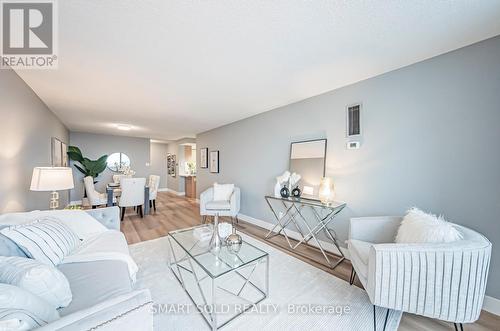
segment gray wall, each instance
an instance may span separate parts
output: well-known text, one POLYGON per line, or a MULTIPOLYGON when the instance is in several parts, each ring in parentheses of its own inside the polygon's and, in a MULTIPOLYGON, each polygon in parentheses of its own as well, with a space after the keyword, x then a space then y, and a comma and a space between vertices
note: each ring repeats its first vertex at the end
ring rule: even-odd
POLYGON ((151 142, 150 147, 150 159, 151 157, 150 166, 150 173, 156 175, 160 175, 160 189, 167 188, 167 161, 168 145, 164 143, 159 143, 151 142))
MULTIPOLYGON (((135 177, 147 177, 150 173, 150 167, 146 165, 150 163, 150 139, 86 133, 70 132, 70 144, 80 148, 84 156, 92 159, 96 159, 105 154, 109 155, 115 152, 121 152, 127 154, 131 161, 131 167, 136 173, 135 177)), ((81 200, 83 196, 83 175, 77 169, 73 167, 73 172, 75 180, 75 189, 71 191, 71 200, 76 201, 81 200)), ((113 172, 107 169, 97 178, 96 189, 101 192, 105 192, 106 184, 112 181, 113 172)))
MULTIPOLYGON (((37 96, 13 70, 3 68, 0 72, 0 203, 0 213, 15 211, 21 211, 37 209, 48 209, 48 204, 50 197, 50 192, 30 192, 30 186, 33 167, 38 166, 51 166, 51 138, 55 137, 64 142, 68 142, 68 130, 37 96)), ((68 201, 68 193, 60 192, 60 206, 65 206, 68 201)))
POLYGON ((197 149, 220 150, 220 174, 210 174, 208 169, 198 169, 198 195, 215 181, 234 183, 242 188, 241 213, 270 222, 273 218, 264 200, 264 195, 273 193, 274 177, 288 168, 290 142, 316 138, 328 138, 327 163, 327 175, 334 179, 337 200, 347 201, 347 205, 333 226, 342 240, 347 239, 348 219, 353 216, 382 215, 401 215, 410 207, 417 206, 427 211, 443 215, 449 220, 472 228, 486 235, 493 243, 493 253, 487 294, 500 299, 500 285, 496 280, 500 278, 500 152, 498 145, 500 138, 500 36, 492 39, 333 91, 197 135, 197 149), (347 150, 345 134, 345 106, 356 102, 362 102, 363 141, 360 150, 347 150))

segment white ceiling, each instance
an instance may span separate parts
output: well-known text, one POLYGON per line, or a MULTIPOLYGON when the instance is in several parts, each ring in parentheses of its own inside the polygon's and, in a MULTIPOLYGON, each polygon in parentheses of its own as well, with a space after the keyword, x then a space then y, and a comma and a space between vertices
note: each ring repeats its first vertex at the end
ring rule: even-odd
POLYGON ((190 0, 167 1, 163 0, 65 0, 59 2, 59 68, 55 70, 18 70, 19 74, 71 130, 126 135, 168 140, 189 136, 256 114, 343 86, 500 34, 500 1, 493 0, 469 1, 388 1, 324 1, 284 0, 280 1, 190 0), (120 131, 114 126, 118 123, 133 125, 131 131, 120 131))

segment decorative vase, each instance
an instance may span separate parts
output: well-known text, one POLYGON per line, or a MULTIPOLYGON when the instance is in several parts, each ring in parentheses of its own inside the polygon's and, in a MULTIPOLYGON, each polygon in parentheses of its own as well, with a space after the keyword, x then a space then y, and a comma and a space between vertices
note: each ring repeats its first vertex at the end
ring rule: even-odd
POLYGON ((211 238, 209 246, 211 251, 219 251, 222 246, 222 241, 220 236, 219 233, 218 215, 215 215, 214 219, 213 230, 212 238, 211 238))
POLYGON ((274 188, 274 196, 278 198, 282 195, 280 193, 281 187, 280 183, 277 179, 277 181, 274 188))
POLYGON ((301 191, 299 187, 297 185, 292 191, 292 196, 298 198, 301 196, 301 191))
POLYGON ((288 198, 290 195, 290 191, 285 184, 281 189, 280 192, 281 197, 286 198, 288 198))
POLYGON ((229 252, 234 253, 238 253, 241 248, 242 242, 242 237, 236 233, 236 229, 233 225, 233 229, 232 234, 230 234, 226 239, 226 244, 229 251, 229 252))

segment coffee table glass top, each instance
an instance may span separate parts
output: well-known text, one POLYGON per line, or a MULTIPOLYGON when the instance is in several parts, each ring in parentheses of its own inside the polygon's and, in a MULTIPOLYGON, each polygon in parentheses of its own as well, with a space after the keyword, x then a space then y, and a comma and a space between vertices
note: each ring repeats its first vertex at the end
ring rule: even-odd
POLYGON ((209 247, 210 239, 201 241, 194 236, 195 229, 203 227, 207 227, 211 229, 212 225, 203 225, 195 227, 170 232, 169 234, 184 251, 188 255, 197 262, 197 263, 210 277, 215 278, 240 267, 260 259, 268 255, 266 252, 244 241, 242 242, 241 247, 238 252, 231 251, 227 246, 222 246, 219 251, 214 251, 209 247))

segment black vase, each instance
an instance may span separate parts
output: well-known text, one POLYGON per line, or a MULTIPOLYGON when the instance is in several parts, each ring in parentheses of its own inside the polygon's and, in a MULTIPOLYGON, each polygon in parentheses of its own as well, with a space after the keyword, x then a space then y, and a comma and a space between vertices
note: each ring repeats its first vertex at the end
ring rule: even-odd
POLYGON ((290 192, 288 188, 285 186, 283 186, 280 191, 280 195, 284 198, 288 198, 290 196, 290 192))
POLYGON ((301 191, 299 187, 297 185, 292 191, 292 196, 297 198, 301 196, 301 191))

